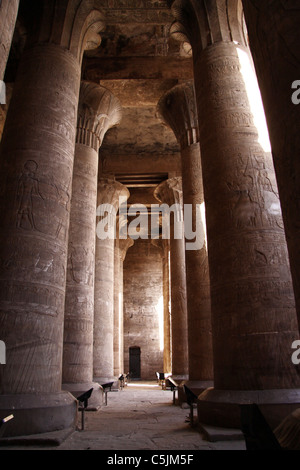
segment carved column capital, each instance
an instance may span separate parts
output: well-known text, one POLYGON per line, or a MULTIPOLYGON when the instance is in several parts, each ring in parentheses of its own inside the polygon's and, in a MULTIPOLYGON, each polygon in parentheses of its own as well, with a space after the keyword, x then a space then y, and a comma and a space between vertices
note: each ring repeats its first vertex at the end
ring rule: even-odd
POLYGON ((175 39, 191 44, 194 54, 196 50, 202 50, 211 45, 218 42, 230 42, 234 41, 246 47, 247 42, 245 36, 245 27, 243 19, 243 12, 241 4, 238 0, 233 0, 229 2, 225 0, 175 0, 171 6, 171 10, 175 20, 171 26, 170 33, 175 39))
POLYGON ((188 83, 178 85, 167 91, 161 98, 158 103, 157 108, 158 114, 163 121, 172 129, 182 149, 199 142, 199 133, 196 101, 195 96, 194 85, 192 81, 186 82, 188 83))
POLYGON ((178 204, 182 207, 183 200, 182 199, 182 177, 173 177, 166 180, 159 184, 154 191, 154 195, 157 200, 170 206, 174 204, 178 204))
POLYGON ((76 143, 84 144, 93 148, 98 151, 102 143, 104 136, 108 129, 116 125, 121 121, 122 115, 122 109, 119 100, 108 90, 104 87, 91 82, 83 81, 81 84, 79 101, 76 143))
POLYGON ((101 44, 101 38, 99 34, 105 27, 104 15, 101 9, 101 0, 69 0, 64 2, 64 7, 61 6, 61 0, 42 0, 36 7, 36 15, 32 15, 32 19, 29 25, 28 45, 41 44, 55 44, 70 52, 79 62, 81 62, 84 51, 96 48, 101 44), (36 18, 39 19, 37 24, 36 18))
POLYGON ((113 179, 107 178, 100 178, 98 182, 98 198, 97 205, 103 204, 112 205, 116 211, 119 206, 119 199, 120 197, 124 198, 128 198, 130 194, 127 188, 122 184, 118 182, 113 179))

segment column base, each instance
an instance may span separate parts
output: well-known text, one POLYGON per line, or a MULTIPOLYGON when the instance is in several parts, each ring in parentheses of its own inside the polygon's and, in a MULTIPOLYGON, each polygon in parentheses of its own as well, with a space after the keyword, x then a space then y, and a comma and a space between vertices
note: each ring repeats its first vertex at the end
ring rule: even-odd
POLYGON ((186 385, 194 394, 198 396, 204 391, 208 388, 211 388, 213 385, 213 381, 192 380, 188 380, 181 383, 178 389, 178 400, 179 404, 181 404, 187 401, 186 396, 183 385, 186 385))
POLYGON ((95 377, 94 376, 93 381, 101 385, 108 383, 109 383, 113 382, 113 386, 114 388, 119 386, 118 382, 118 378, 114 376, 110 376, 106 377, 95 377))
POLYGON ((98 411, 104 402, 103 394, 103 390, 100 388, 99 383, 95 382, 88 382, 84 383, 68 383, 62 384, 62 389, 69 392, 76 398, 85 392, 93 388, 92 394, 88 401, 87 411, 98 411))
POLYGON ((188 381, 189 379, 189 375, 187 374, 173 374, 171 375, 172 379, 173 379, 177 382, 188 381))
POLYGON ((35 435, 39 434, 66 430, 71 428, 75 430, 77 418, 77 402, 69 392, 62 391, 55 393, 3 395, 0 396, 0 420, 11 414, 15 417, 6 424, 1 437, 9 437, 35 435))
POLYGON ((262 390, 217 390, 213 388, 209 388, 200 394, 197 401, 198 419, 199 423, 226 428, 230 428, 241 429, 241 421, 240 404, 256 403, 259 407, 269 425, 273 430, 285 418, 296 409, 300 407, 300 389, 284 389, 262 390))

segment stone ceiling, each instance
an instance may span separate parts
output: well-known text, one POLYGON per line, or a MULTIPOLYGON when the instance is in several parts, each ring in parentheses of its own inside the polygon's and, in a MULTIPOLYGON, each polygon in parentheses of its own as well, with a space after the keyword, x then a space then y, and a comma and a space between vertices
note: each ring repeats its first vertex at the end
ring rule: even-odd
POLYGON ((156 110, 157 103, 163 94, 178 83, 192 78, 192 61, 184 46, 170 37, 169 30, 174 19, 166 0, 105 0, 103 4, 106 18, 106 29, 101 35, 103 39, 99 48, 85 54, 83 65, 83 78, 99 83, 111 90, 120 101, 123 109, 123 119, 117 127, 108 131, 100 151, 101 168, 103 172, 115 174, 117 179, 128 185, 134 201, 144 193, 147 202, 155 184, 169 176, 177 175, 180 171, 180 156, 178 144, 172 131, 159 120, 156 110))

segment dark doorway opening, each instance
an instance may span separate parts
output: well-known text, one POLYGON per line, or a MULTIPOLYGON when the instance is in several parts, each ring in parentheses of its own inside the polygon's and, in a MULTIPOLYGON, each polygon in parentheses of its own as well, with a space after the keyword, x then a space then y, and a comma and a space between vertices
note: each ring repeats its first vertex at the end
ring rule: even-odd
POLYGON ((130 376, 132 379, 136 379, 141 378, 141 365, 140 360, 141 352, 140 347, 130 347, 129 350, 129 364, 130 376))

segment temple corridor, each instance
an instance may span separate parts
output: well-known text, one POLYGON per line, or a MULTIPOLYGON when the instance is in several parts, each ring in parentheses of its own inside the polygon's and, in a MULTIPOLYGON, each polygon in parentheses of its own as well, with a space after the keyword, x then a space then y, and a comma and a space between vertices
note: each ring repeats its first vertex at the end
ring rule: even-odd
POLYGON ((244 441, 226 441, 226 433, 245 433, 245 422, 260 412, 279 448, 300 449, 300 67, 300 0, 0 0, 0 445, 24 440, 39 443, 59 434, 58 448, 155 449, 243 449, 244 441), (173 407, 171 391, 159 389, 157 374, 177 389, 179 402, 173 407), (200 430, 217 427, 224 438, 216 442, 203 439, 200 430), (195 429, 185 421, 188 401, 194 399, 195 429), (87 430, 78 432, 78 411, 85 406, 87 430), (109 388, 117 391, 108 393, 107 407, 102 400, 109 388), (124 378, 129 382, 123 390, 121 384, 124 378))

